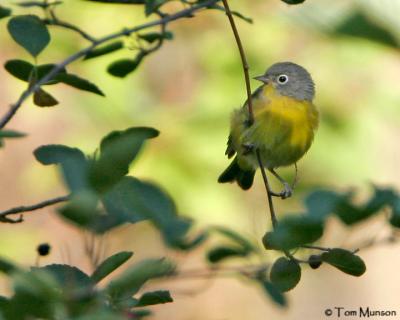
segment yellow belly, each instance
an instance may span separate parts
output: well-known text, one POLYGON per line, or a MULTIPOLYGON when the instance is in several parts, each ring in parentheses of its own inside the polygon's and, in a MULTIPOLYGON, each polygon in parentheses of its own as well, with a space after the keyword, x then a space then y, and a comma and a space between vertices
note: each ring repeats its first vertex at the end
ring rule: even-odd
POLYGON ((314 131, 318 125, 318 113, 315 107, 311 102, 305 101, 299 101, 289 97, 281 96, 275 92, 271 86, 266 86, 260 96, 253 101, 255 122, 251 127, 246 126, 247 111, 246 106, 235 113, 232 119, 232 128, 231 133, 233 146, 238 154, 239 165, 244 169, 251 167, 255 169, 258 165, 253 154, 243 154, 244 149, 243 145, 247 144, 252 145, 260 150, 261 156, 265 167, 272 168, 291 165, 298 161, 307 151, 310 147, 314 136, 314 131))

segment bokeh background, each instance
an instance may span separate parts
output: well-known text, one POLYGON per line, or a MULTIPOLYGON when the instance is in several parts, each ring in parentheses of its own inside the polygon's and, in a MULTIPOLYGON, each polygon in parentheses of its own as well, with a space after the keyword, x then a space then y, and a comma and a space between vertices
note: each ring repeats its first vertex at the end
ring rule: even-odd
MULTIPOLYGON (((198 14, 194 19, 182 20, 169 25, 176 37, 147 59, 134 74, 123 80, 115 78, 106 73, 107 64, 122 57, 133 55, 128 49, 99 59, 70 65, 70 71, 92 80, 106 93, 106 98, 84 93, 59 85, 47 89, 62 103, 54 108, 38 108, 26 102, 7 128, 28 133, 25 139, 9 140, 0 152, 0 210, 23 204, 31 204, 66 193, 56 168, 42 166, 33 158, 32 151, 42 144, 62 144, 79 147, 89 153, 95 150, 101 138, 109 132, 133 126, 153 126, 161 131, 160 137, 150 142, 132 168, 132 174, 155 181, 172 195, 182 213, 196 220, 198 228, 215 224, 229 226, 251 237, 257 244, 269 226, 265 195, 260 175, 251 191, 244 192, 235 185, 220 185, 215 180, 229 162, 224 155, 231 110, 242 105, 246 95, 239 55, 225 14, 214 10, 198 14)), ((293 198, 283 201, 276 200, 278 215, 302 211, 302 200, 308 191, 317 186, 331 187, 340 190, 357 189, 360 202, 371 192, 371 185, 400 187, 400 89, 400 19, 400 0, 307 0, 303 5, 289 6, 278 0, 230 1, 233 8, 254 19, 253 25, 237 20, 251 68, 251 76, 260 75, 273 62, 289 60, 301 64, 310 71, 317 85, 316 103, 323 117, 313 147, 299 164, 300 182, 293 198), (375 41, 346 35, 346 21, 358 13, 393 36, 389 40, 380 34, 375 41)), ((360 278, 352 278, 325 265, 316 271, 305 268, 299 286, 289 293, 289 309, 279 309, 256 288, 239 279, 206 279, 153 283, 152 288, 171 288, 175 303, 155 308, 153 319, 195 320, 250 319, 324 319, 324 309, 337 306, 355 310, 360 306, 397 311, 400 320, 399 244, 387 244, 359 252, 367 264, 367 273, 360 278)), ((84 251, 84 234, 57 218, 53 208, 48 208, 25 215, 25 223, 14 225, 0 224, 0 254, 27 266, 34 264, 36 244, 47 241, 53 246, 52 254, 41 263, 71 263, 90 273, 91 267, 84 251)), ((69 0, 57 9, 59 16, 98 36, 146 21, 140 6, 102 5, 76 0, 69 0)), ((145 257, 167 256, 178 260, 183 267, 193 268, 204 267, 204 247, 185 256, 164 248, 158 232, 145 222, 136 225, 120 227, 106 236, 104 251, 109 254, 122 250, 134 250, 136 262, 145 257)), ((387 232, 382 215, 350 229, 332 218, 322 244, 350 248, 373 237, 384 237, 387 232)), ((39 63, 57 62, 86 45, 76 34, 53 27, 51 45, 39 58, 39 63)), ((10 104, 16 100, 26 85, 0 69, 0 111, 3 115, 10 104)), ((29 60, 29 56, 13 42, 5 30, 7 22, 0 20, 0 63, 17 58, 29 60)), ((293 169, 282 169, 282 173, 289 179, 293 179, 293 169)), ((0 294, 10 290, 1 278, 0 294)), ((181 9, 181 5, 173 2, 168 7, 170 11, 181 9)), ((266 258, 273 258, 272 253, 266 253, 266 258)), ((6 6, 12 1, 1 1, 6 6)))

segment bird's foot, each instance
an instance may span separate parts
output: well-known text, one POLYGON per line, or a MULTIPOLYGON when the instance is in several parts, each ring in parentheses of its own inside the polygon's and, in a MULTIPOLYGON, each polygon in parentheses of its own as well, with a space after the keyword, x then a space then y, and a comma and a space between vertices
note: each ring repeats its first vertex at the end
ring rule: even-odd
POLYGON ((284 186, 284 190, 281 191, 279 195, 282 198, 280 199, 285 199, 291 197, 293 193, 293 190, 291 186, 286 182, 283 183, 284 186))

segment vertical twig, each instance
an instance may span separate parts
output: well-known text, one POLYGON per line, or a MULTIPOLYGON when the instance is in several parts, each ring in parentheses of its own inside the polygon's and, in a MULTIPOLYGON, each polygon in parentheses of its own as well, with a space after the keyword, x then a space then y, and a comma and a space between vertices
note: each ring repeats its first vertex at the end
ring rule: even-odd
MULTIPOLYGON (((247 104, 249 113, 249 123, 251 126, 254 122, 254 115, 253 110, 251 89, 250 85, 249 68, 246 57, 240 37, 237 29, 231 12, 227 0, 222 0, 224 5, 225 10, 230 22, 231 27, 234 34, 235 38, 240 54, 243 67, 246 85, 247 94, 248 98, 247 104)), ((277 222, 273 201, 271 196, 273 196, 269 187, 268 179, 263 165, 261 156, 259 150, 256 149, 255 151, 257 159, 262 175, 267 195, 270 213, 272 224, 275 229, 277 222)))

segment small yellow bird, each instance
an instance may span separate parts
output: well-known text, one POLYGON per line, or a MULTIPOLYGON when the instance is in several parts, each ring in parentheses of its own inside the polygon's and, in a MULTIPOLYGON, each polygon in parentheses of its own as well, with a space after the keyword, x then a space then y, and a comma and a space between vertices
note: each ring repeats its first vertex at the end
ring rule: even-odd
POLYGON ((294 63, 288 62, 281 62, 273 65, 261 76, 254 78, 264 83, 252 95, 254 123, 250 123, 247 103, 241 108, 234 111, 231 120, 231 129, 228 141, 228 146, 225 154, 230 158, 236 156, 228 168, 220 175, 218 182, 223 183, 236 181, 242 189, 247 190, 252 186, 256 169, 259 167, 255 150, 259 151, 263 165, 284 184, 284 189, 279 195, 283 198, 289 197, 292 193, 291 186, 279 176, 274 169, 279 167, 293 165, 307 152, 313 142, 314 132, 318 128, 319 118, 318 111, 312 102, 315 95, 315 86, 310 74, 302 67, 294 63))

